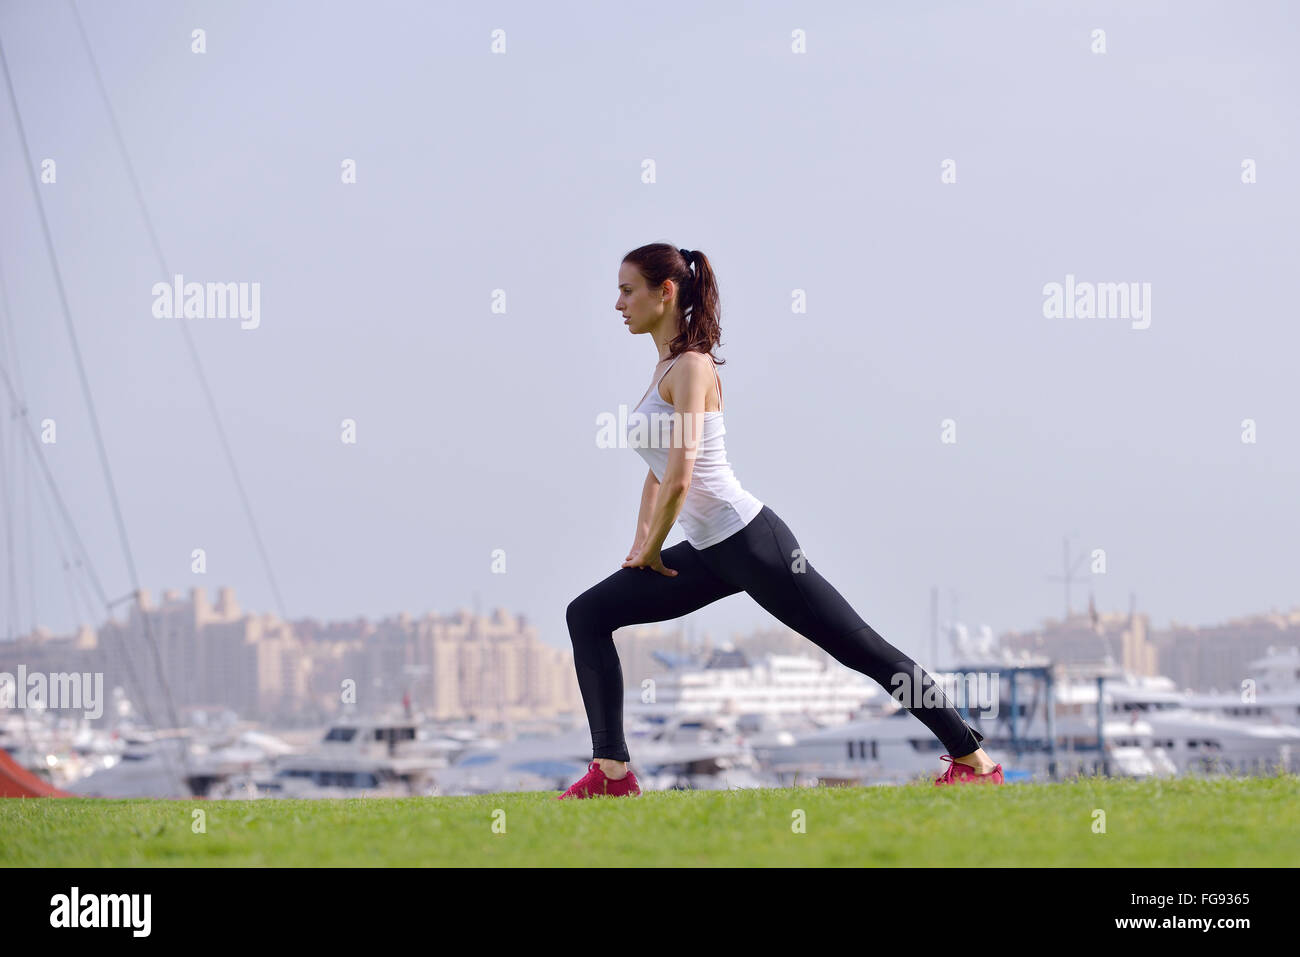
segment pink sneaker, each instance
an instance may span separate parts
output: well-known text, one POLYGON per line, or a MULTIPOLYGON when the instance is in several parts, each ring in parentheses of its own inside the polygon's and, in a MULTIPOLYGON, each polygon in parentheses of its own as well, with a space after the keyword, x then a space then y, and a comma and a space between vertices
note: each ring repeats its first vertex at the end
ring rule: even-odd
POLYGON ((616 780, 612 780, 605 776, 598 763, 594 760, 589 764, 587 774, 568 788, 563 794, 559 795, 556 799, 597 797, 606 796, 639 796, 641 792, 634 774, 629 767, 626 777, 616 780))
POLYGON ((951 755, 946 754, 941 756, 941 760, 946 760, 950 762, 950 766, 940 777, 935 780, 935 785, 974 783, 981 784, 1004 784, 1002 765, 995 765, 994 770, 986 774, 977 774, 972 767, 955 761, 951 755))

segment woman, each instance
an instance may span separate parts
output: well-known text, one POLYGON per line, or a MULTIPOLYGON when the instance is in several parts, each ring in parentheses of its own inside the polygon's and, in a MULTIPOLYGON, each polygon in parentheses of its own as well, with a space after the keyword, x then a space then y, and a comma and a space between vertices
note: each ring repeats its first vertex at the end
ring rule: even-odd
POLYGON ((740 486, 725 456, 721 386, 711 352, 720 339, 720 305, 714 273, 704 254, 656 242, 631 251, 620 264, 617 306, 632 334, 650 334, 660 358, 650 387, 628 420, 627 441, 649 464, 634 542, 621 568, 573 600, 566 610, 577 676, 592 734, 593 754, 587 773, 559 798, 640 794, 623 733, 623 678, 611 633, 622 626, 675 619, 742 590, 790 628, 816 643, 840 662, 874 679, 894 695, 900 680, 919 675, 923 690, 898 696, 944 744, 950 766, 935 783, 1003 783, 1002 769, 978 746, 983 736, 965 723, 944 694, 912 660, 880 637, 806 560, 795 537, 778 515, 740 486), (686 540, 661 552, 661 546, 674 523, 680 520, 686 540))

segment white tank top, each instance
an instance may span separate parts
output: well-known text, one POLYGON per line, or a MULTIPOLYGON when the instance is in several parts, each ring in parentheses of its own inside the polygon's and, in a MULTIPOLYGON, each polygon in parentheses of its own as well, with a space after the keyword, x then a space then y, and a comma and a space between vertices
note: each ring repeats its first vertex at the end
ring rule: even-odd
MULTIPOLYGON (((706 548, 721 541, 742 528, 762 510, 763 503, 741 487, 725 455, 723 414, 720 410, 705 412, 702 433, 693 466, 691 480, 678 520, 687 541, 697 549, 706 548)), ((646 396, 628 417, 627 442, 646 462, 659 481, 663 481, 673 438, 673 406, 665 401, 659 393, 659 383, 681 354, 655 380, 646 396)), ((715 366, 714 370, 721 403, 721 386, 715 366)))

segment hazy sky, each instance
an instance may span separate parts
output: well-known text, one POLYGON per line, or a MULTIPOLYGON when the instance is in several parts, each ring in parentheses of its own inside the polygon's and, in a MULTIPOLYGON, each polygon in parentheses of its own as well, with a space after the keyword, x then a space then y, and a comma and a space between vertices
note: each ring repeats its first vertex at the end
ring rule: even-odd
MULTIPOLYGON (((1074 605, 1126 611, 1131 591, 1157 626, 1287 608, 1300 601, 1300 436, 1294 272, 1299 248, 1297 12, 1289 3, 661 3, 79 3, 171 270, 190 281, 259 283, 261 320, 155 318, 152 288, 161 275, 68 5, 59 1, 0 4, 0 32, 33 157, 23 157, 7 95, 0 103, 0 257, 29 419, 57 421, 57 442, 43 451, 111 597, 131 590, 24 164, 55 159, 57 180, 41 188, 141 582, 148 589, 233 586, 246 609, 273 610, 275 602, 178 326, 190 323, 290 614, 326 619, 503 606, 536 622, 544 641, 567 647, 566 603, 620 566, 632 540, 645 465, 633 450, 597 448, 595 419, 643 396, 657 357, 649 336, 630 336, 615 308, 618 263, 630 248, 660 240, 706 252, 721 279, 727 450, 740 482, 788 522, 814 564, 885 638, 916 655, 928 647, 930 587, 969 624, 1021 630, 1062 612, 1061 543, 1106 551, 1107 571, 1076 589, 1074 605), (1149 283, 1148 320, 1045 316, 1045 284, 1149 283), (190 572, 192 549, 206 549, 207 575, 190 572), (357 421, 357 443, 340 441, 342 420, 357 421), (505 549, 506 574, 492 574, 492 550, 505 549), (191 52, 193 29, 206 30, 206 53, 191 52), (356 161, 356 184, 341 182, 344 159, 356 161)), ((2 444, 16 569, 0 576, 6 627, 69 629, 76 619, 30 456, 10 423, 2 444)), ((744 593, 695 613, 694 628, 722 637, 775 621, 744 593)))

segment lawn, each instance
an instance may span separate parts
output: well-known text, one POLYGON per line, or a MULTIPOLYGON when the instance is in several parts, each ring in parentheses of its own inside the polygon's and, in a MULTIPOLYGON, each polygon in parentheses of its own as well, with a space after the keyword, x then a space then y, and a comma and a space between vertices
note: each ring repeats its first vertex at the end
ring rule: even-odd
POLYGON ((1300 859, 1300 777, 1279 774, 1271 777, 1216 777, 1134 781, 1090 777, 1061 783, 936 787, 925 784, 890 787, 647 792, 640 797, 557 801, 553 792, 397 799, 212 801, 184 800, 0 799, 0 866, 184 866, 573 866, 623 864, 637 866, 1047 866, 1237 867, 1294 866, 1300 859))

